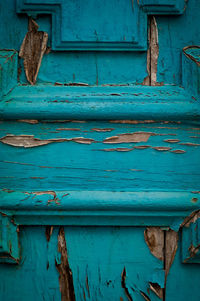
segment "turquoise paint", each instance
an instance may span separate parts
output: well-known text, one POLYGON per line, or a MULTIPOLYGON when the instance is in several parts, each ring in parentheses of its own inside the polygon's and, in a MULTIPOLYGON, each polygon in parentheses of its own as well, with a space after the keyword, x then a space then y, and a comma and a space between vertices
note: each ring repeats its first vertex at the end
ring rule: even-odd
POLYGON ((199 299, 199 289, 197 284, 199 283, 199 264, 184 264, 182 263, 181 252, 181 233, 179 237, 178 248, 174 261, 174 262, 171 268, 167 279, 166 292, 166 300, 169 301, 173 301, 177 300, 177 296, 176 293, 178 293, 178 297, 179 297, 184 301, 191 300, 198 301, 199 299))
POLYGON ((200 242, 200 227, 199 229, 200 224, 200 220, 198 217, 198 213, 197 216, 191 223, 187 224, 183 227, 182 234, 182 259, 183 263, 200 263, 200 252, 199 248, 200 242))
POLYGON ((0 220, 0 262, 14 263, 15 264, 19 263, 20 257, 19 238, 18 231, 19 231, 18 227, 11 218, 9 218, 1 213, 0 220))
POLYGON ((11 91, 17 84, 17 75, 18 59, 18 55, 16 51, 9 51, 1 50, 0 53, 0 96, 1 98, 11 91))
MULTIPOLYGON (((0 238, 0 299, 9 301, 42 300, 66 300, 59 282, 60 276, 58 267, 64 264, 59 244, 60 236, 59 228, 64 226, 66 246, 63 246, 69 267, 65 266, 65 271, 71 270, 76 301, 95 300, 146 300, 156 301, 160 300, 150 288, 149 282, 154 283, 165 289, 165 301, 182 300, 199 301, 199 253, 186 264, 181 262, 188 258, 188 249, 192 244, 197 248, 199 243, 198 219, 189 228, 183 227, 186 217, 199 210, 200 147, 199 122, 199 46, 186 47, 199 44, 199 1, 152 0, 130 1, 67 1, 44 0, 17 1, 9 0, 1 8, 0 49, 0 73, 1 77, 0 128, 0 209, 1 213, 0 238), (36 86, 29 85, 25 78, 23 62, 18 56, 19 49, 27 30, 27 14, 32 15, 42 30, 49 34, 48 45, 52 51, 43 58, 36 86), (144 237, 144 229, 151 226, 161 227, 166 232, 169 228, 179 231, 178 249, 166 282, 164 273, 166 262, 158 259, 150 252, 144 237), (157 87, 148 87, 141 84, 147 75, 148 19, 149 15, 155 15, 158 31, 159 50, 157 72, 157 87), (137 138, 126 141, 134 132, 137 138), (122 137, 126 140, 120 142, 115 140, 122 137), (28 143, 35 143, 32 148, 28 143)), ((165 240, 165 247, 170 243, 165 240)))

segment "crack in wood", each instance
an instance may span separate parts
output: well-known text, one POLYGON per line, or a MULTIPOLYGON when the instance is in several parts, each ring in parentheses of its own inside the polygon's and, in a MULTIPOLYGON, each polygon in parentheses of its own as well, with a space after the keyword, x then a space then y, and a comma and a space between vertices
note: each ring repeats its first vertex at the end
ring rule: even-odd
POLYGON ((68 258, 66 242, 65 235, 64 227, 60 227, 58 237, 58 251, 61 255, 61 259, 59 263, 56 259, 55 264, 59 274, 59 279, 61 295, 61 301, 75 301, 75 296, 72 272, 69 265, 68 258))

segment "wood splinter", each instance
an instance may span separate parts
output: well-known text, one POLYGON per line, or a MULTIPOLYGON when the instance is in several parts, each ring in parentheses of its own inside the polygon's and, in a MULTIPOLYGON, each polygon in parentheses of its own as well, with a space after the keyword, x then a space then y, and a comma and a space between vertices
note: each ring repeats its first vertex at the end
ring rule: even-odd
POLYGON ((38 31, 39 26, 38 25, 30 16, 29 19, 28 31, 26 34, 20 49, 19 56, 24 59, 24 67, 27 80, 33 85, 36 83, 37 76, 39 71, 42 59, 47 47, 48 35, 47 33, 42 31, 38 31))

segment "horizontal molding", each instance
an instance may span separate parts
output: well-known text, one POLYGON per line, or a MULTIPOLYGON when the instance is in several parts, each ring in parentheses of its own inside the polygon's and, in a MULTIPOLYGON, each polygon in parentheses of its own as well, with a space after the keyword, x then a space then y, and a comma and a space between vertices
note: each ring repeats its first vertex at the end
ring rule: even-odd
POLYGON ((200 106, 198 101, 191 95, 190 95, 182 88, 175 86, 147 87, 149 86, 102 86, 96 87, 84 86, 65 86, 41 85, 34 86, 26 85, 18 86, 4 98, 0 105, 0 119, 77 119, 98 120, 121 119, 130 119, 143 120, 147 119, 160 120, 194 120, 200 118, 200 106))
POLYGON ((200 200, 197 194, 190 192, 179 191, 169 192, 160 191, 132 192, 91 191, 53 191, 27 192, 7 190, 3 189, 0 193, 0 210, 2 214, 12 217, 17 224, 26 225, 56 225, 60 224, 67 225, 142 225, 150 225, 169 226, 175 229, 178 229, 183 220, 194 211, 200 209, 200 200))
POLYGON ((170 14, 182 14, 184 11, 186 5, 186 1, 184 0, 170 0, 166 1, 160 0, 140 0, 139 2, 140 6, 142 6, 145 12, 149 14, 157 14, 161 15, 170 14))

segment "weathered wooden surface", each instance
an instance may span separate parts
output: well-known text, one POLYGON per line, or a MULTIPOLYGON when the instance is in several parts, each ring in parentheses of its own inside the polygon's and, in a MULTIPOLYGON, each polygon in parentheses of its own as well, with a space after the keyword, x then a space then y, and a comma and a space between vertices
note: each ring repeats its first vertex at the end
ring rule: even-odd
POLYGON ((199 74, 200 46, 189 46, 199 44, 199 1, 171 0, 167 1, 157 0, 124 1, 120 0, 74 1, 54 0, 35 1, 9 0, 1 6, 0 13, 2 25, 0 29, 0 145, 0 210, 2 218, 0 233, 0 299, 9 301, 42 300, 82 301, 91 300, 148 301, 199 300, 199 219, 200 137, 199 74), (7 235, 10 225, 12 225, 13 235, 7 235), (11 257, 16 264, 8 264, 11 257))

